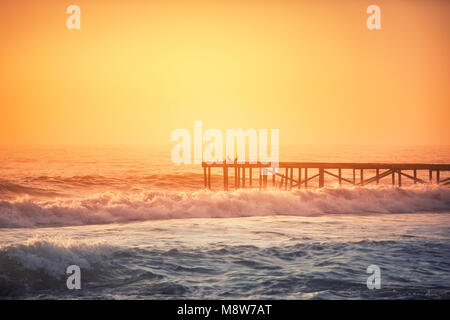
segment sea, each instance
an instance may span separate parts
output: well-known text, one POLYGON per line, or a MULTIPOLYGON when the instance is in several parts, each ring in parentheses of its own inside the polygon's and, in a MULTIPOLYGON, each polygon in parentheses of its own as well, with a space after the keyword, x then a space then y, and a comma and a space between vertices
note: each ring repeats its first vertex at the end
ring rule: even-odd
MULTIPOLYGON (((315 188, 317 182, 311 181, 308 189, 281 190, 277 185, 259 191, 256 173, 252 188, 233 190, 233 174, 230 170, 230 190, 225 193, 220 169, 212 170, 212 190, 203 189, 203 171, 200 165, 173 165, 170 156, 170 147, 146 146, 1 146, 0 151, 0 299, 450 299, 450 187, 428 182, 428 172, 420 171, 417 176, 428 183, 415 184, 404 176, 401 187, 392 186, 390 176, 381 180, 379 185, 355 186, 345 183, 339 185, 334 177, 326 176, 325 188, 315 188), (71 274, 67 269, 71 265, 79 266, 81 289, 70 289, 67 284, 71 274), (374 276, 380 285, 374 287, 374 276)), ((450 147, 436 146, 391 147, 379 146, 305 146, 285 146, 281 151, 280 161, 304 161, 450 163, 450 147)), ((344 177, 351 179, 352 170, 343 170, 344 177)), ((375 173, 368 170, 363 175, 368 178, 375 173)), ((447 178, 450 173, 442 172, 440 178, 447 178)))

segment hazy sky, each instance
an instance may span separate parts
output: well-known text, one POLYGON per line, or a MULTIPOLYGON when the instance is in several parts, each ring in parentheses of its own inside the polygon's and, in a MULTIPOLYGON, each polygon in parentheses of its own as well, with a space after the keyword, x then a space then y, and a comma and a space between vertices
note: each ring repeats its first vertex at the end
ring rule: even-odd
POLYGON ((280 144, 450 144, 450 118, 450 1, 254 1, 81 1, 2 1, 0 5, 0 96, 0 144, 171 144, 170 135, 175 128, 192 128, 193 120, 202 120, 205 128, 280 128, 280 144), (382 31, 369 31, 366 26, 366 7, 371 4, 380 5, 382 31), (72 3, 81 7, 81 30, 68 30, 66 9, 72 3))

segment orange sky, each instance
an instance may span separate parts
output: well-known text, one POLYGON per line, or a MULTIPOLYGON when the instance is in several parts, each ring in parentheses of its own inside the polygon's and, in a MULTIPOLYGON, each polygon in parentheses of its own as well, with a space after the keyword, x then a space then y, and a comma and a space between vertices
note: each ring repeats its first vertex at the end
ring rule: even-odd
POLYGON ((0 3, 0 96, 0 144, 171 144, 170 135, 175 128, 192 128, 193 120, 202 120, 205 128, 280 128, 280 144, 449 144, 450 132, 449 58, 450 48, 450 1, 257 1, 253 0, 231 1, 59 1, 25 0, 0 3), (380 5, 382 31, 369 31, 366 27, 366 7, 371 4, 380 5), (67 30, 66 6, 77 3, 81 8, 81 30, 67 30))

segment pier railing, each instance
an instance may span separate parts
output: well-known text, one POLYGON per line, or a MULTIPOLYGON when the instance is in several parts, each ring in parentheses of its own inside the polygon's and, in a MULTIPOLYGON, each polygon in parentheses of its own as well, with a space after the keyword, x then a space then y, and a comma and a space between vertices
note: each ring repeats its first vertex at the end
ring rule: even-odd
POLYGON ((223 190, 229 190, 229 168, 234 172, 234 189, 245 188, 253 188, 266 189, 270 183, 268 182, 270 178, 272 187, 281 189, 304 188, 315 186, 320 188, 325 186, 326 181, 325 177, 330 177, 340 185, 344 184, 358 186, 362 186, 370 184, 379 184, 383 178, 390 178, 392 185, 402 186, 403 179, 415 183, 433 183, 450 186, 450 177, 448 173, 450 169, 450 164, 391 163, 339 163, 317 162, 279 162, 277 171, 273 169, 271 164, 255 163, 207 163, 203 161, 202 165, 204 173, 204 187, 211 190, 212 169, 222 168, 223 181, 223 190), (255 169, 257 177, 256 186, 254 173, 255 169), (448 176, 443 176, 444 172, 448 176))

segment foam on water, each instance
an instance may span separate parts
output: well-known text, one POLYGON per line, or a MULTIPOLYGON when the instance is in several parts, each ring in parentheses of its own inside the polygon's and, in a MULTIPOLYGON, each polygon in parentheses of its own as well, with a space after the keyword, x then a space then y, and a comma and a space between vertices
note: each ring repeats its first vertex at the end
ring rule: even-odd
POLYGON ((146 191, 133 193, 119 192, 107 192, 80 198, 57 198, 46 200, 34 200, 30 198, 18 198, 12 201, 0 201, 0 228, 24 227, 63 226, 93 224, 120 223, 161 219, 200 218, 215 218, 284 215, 307 216, 348 213, 355 214, 388 213, 439 212, 450 212, 450 189, 434 186, 414 186, 402 189, 383 186, 374 187, 338 188, 327 188, 311 190, 297 190, 290 192, 274 191, 243 190, 232 192, 216 192, 202 191, 192 192, 146 191))
MULTIPOLYGON (((175 298, 284 298, 289 299, 338 298, 450 298, 450 291, 448 270, 450 266, 447 258, 450 253, 450 245, 444 241, 419 239, 334 241, 318 242, 314 239, 305 239, 287 242, 282 245, 271 243, 260 245, 213 243, 206 245, 194 245, 190 242, 178 243, 176 248, 167 247, 156 239, 152 246, 113 245, 89 240, 68 241, 61 237, 41 236, 17 243, 0 246, 0 298, 175 298), (382 290, 369 291, 365 284, 367 277, 366 268, 375 262, 382 268, 382 290), (67 289, 65 269, 72 264, 80 266, 82 273, 82 290, 72 291, 67 289), (414 267, 409 261, 414 261, 414 267)), ((151 233, 148 228, 135 227, 151 233)))

